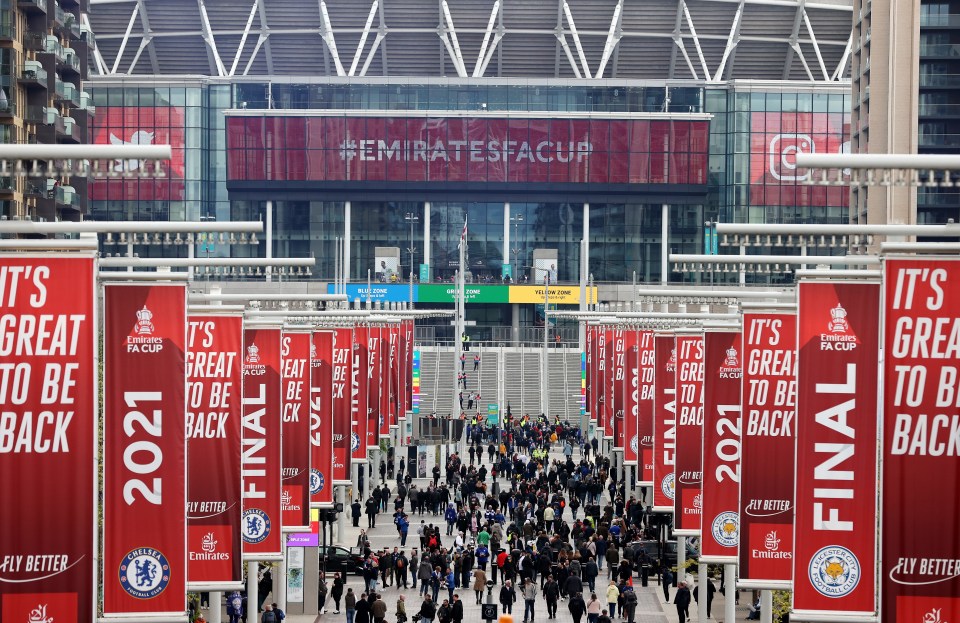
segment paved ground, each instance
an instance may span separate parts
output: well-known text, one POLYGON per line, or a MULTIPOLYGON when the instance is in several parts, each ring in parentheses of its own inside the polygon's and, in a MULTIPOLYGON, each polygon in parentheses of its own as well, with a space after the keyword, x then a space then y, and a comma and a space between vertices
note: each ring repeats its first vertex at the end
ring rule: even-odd
MULTIPOLYGON (((652 577, 648 587, 641 587, 639 580, 635 578, 635 588, 639 600, 636 616, 636 623, 679 623, 676 609, 672 602, 675 592, 674 587, 670 589, 671 603, 665 603, 662 587, 652 577)), ((391 520, 391 513, 382 513, 377 517, 377 528, 367 530, 368 537, 374 550, 399 546, 398 534, 391 520)), ((401 592, 406 595, 408 618, 418 611, 421 603, 419 588, 398 589, 394 586, 379 589, 388 607, 387 623, 395 623, 395 605, 401 592)), ((326 613, 321 615, 288 615, 286 621, 290 623, 347 623, 344 609, 339 615, 333 613, 333 600, 328 598, 326 613)), ((464 623, 486 623, 481 617, 481 607, 476 605, 472 587, 465 590, 457 589, 464 604, 464 623)), ((725 597, 717 591, 711 610, 711 621, 722 621, 725 597)), ((353 528, 348 518, 344 543, 338 543, 348 547, 355 546, 361 528, 353 528)), ((558 607, 556 623, 574 623, 567 607, 567 602, 561 601, 558 607)), ((547 619, 546 605, 541 594, 536 603, 536 623, 545 623, 547 619)), ((418 542, 414 532, 422 516, 411 516, 411 528, 406 550, 408 555, 412 546, 418 542)), ((743 592, 741 603, 737 610, 737 621, 745 621, 748 610, 749 593, 743 592)), ((352 587, 358 595, 364 591, 363 579, 352 574, 348 579, 347 587, 352 587)), ((523 619, 523 601, 514 604, 514 619, 518 623, 523 619)), ((435 525, 444 523, 442 517, 425 514, 422 518, 435 525)), ((696 603, 692 603, 690 609, 691 620, 696 622, 699 616, 696 603)), ((598 579, 598 589, 606 584, 601 582, 606 576, 606 566, 598 579)), ((493 601, 497 602, 499 586, 494 587, 493 601)), ((428 479, 417 479, 416 484, 426 486, 428 479)), ((614 623, 625 623, 625 619, 613 618, 614 623)), ((365 515, 360 522, 361 527, 367 526, 365 515)), ((446 592, 441 589, 440 600, 444 599, 446 592)), ((597 592, 603 602, 604 594, 597 592)), ((254 623, 252 616, 247 623, 254 623)), ((581 623, 587 623, 585 616, 581 623)), ((229 619, 224 615, 223 622, 229 619)))

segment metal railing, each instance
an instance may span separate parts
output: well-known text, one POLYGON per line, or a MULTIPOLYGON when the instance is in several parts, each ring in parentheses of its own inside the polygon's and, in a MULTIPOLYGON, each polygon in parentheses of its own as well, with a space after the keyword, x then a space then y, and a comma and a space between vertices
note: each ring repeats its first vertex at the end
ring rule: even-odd
POLYGON ((960 27, 960 14, 920 14, 920 27, 960 27))

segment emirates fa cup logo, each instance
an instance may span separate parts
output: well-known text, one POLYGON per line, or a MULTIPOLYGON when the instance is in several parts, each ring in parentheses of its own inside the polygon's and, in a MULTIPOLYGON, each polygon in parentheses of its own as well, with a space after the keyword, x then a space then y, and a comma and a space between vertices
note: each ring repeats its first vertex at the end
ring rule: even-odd
POLYGON ((47 614, 47 604, 39 604, 37 607, 31 610, 28 616, 27 623, 54 623, 54 619, 52 616, 48 617, 47 614))
POLYGON ((256 344, 252 344, 247 347, 247 364, 258 364, 260 361, 259 353, 259 349, 256 344))
POLYGON ((831 319, 827 326, 832 333, 847 333, 849 329, 849 325, 846 319, 847 313, 845 309, 838 303, 838 305, 830 310, 831 319))
POLYGON ((212 553, 216 551, 216 547, 218 542, 214 537, 213 532, 209 532, 202 537, 201 546, 202 551, 208 553, 212 553))
POLYGON ((137 320, 135 330, 138 335, 149 336, 153 334, 154 330, 154 325, 152 322, 153 313, 144 305, 142 309, 136 312, 137 320))

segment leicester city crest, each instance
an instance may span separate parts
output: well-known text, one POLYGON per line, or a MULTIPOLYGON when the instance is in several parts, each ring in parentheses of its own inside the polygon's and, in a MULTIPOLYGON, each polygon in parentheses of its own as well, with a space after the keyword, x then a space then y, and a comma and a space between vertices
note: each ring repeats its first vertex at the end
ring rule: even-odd
POLYGON ((713 521, 711 531, 715 541, 720 545, 724 547, 736 547, 739 541, 739 529, 740 525, 739 514, 733 511, 726 511, 718 514, 713 521))
POLYGON ((827 597, 837 598, 845 596, 855 589, 860 579, 861 574, 859 561, 853 552, 843 546, 828 546, 822 548, 815 553, 808 566, 808 575, 811 583, 816 590, 827 597))
POLYGON ((356 452, 360 447, 361 441, 359 435, 353 431, 351 434, 351 451, 356 452))
POLYGON ((664 476, 661 482, 661 491, 668 499, 673 500, 675 499, 675 475, 671 472, 664 476))
POLYGON ((630 441, 630 447, 633 453, 638 454, 638 443, 639 445, 638 435, 633 435, 630 441))
POLYGON ((310 475, 310 493, 313 495, 319 494, 324 489, 325 483, 324 475, 317 469, 313 468, 310 475))
POLYGON ((271 522, 269 517, 264 511, 254 508, 246 510, 242 517, 242 532, 244 541, 248 543, 260 543, 268 537, 271 531, 271 522))
POLYGON ((119 568, 119 578, 121 585, 126 592, 137 599, 149 599, 155 597, 164 591, 170 580, 170 563, 163 554, 154 548, 137 548, 129 552, 123 559, 119 568))

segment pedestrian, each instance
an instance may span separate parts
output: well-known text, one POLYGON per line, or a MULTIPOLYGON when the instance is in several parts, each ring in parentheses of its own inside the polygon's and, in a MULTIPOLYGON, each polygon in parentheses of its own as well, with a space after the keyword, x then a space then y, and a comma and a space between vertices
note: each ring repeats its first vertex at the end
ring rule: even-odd
POLYGON ((351 505, 351 515, 353 523, 353 527, 359 527, 359 520, 362 514, 361 509, 361 505, 359 501, 355 499, 351 505))
POLYGON ((533 580, 527 576, 522 591, 525 603, 524 612, 524 623, 531 622, 534 620, 535 608, 535 603, 538 590, 536 583, 532 581, 533 580))
POLYGON ((371 623, 370 618, 370 604, 367 593, 362 593, 360 597, 356 602, 355 606, 354 623, 371 623))
POLYGON ((334 601, 335 605, 335 610, 334 614, 340 614, 340 606, 344 588, 344 583, 338 571, 334 574, 333 584, 329 594, 334 601))
POLYGON ((472 370, 477 371, 479 367, 481 359, 479 353, 474 356, 474 366, 472 370))
POLYGON ((387 611, 387 607, 380 594, 376 594, 375 600, 370 608, 371 614, 374 620, 374 623, 385 623, 385 619, 387 611))
POLYGON ((380 501, 374 498, 371 493, 365 504, 366 510, 366 514, 368 518, 368 529, 376 528, 376 516, 379 510, 380 501))
POLYGON ((583 616, 586 611, 586 605, 580 592, 572 596, 568 604, 568 608, 573 618, 573 623, 580 623, 583 616))
POLYGON ((503 609, 503 614, 512 614, 512 610, 513 604, 516 600, 516 593, 511 583, 508 579, 504 584, 500 591, 499 600, 503 609))
MULTIPOLYGON (((327 600, 328 588, 325 579, 324 574, 321 572, 318 581, 318 610, 320 614, 324 613, 326 598, 327 600)), ((275 605, 274 609, 277 609, 275 605)))
POLYGON ((487 578, 484 570, 478 568, 473 571, 473 587, 476 597, 476 604, 480 606, 483 591, 486 587, 487 578))
POLYGON ((396 605, 396 615, 395 613, 397 623, 406 623, 407 617, 405 602, 405 597, 402 593, 398 598, 396 605))
POLYGON ((689 620, 689 613, 688 611, 691 598, 690 592, 685 583, 686 582, 680 582, 674 600, 677 610, 679 622, 684 623, 689 620))
POLYGON ((553 575, 548 575, 546 581, 543 586, 543 592, 547 607, 548 615, 548 619, 556 619, 557 606, 560 595, 560 589, 558 584, 554 579, 553 575))
POLYGON ((239 623, 244 614, 243 609, 243 602, 242 597, 239 591, 235 591, 227 598, 227 613, 229 617, 229 623, 239 623))
POLYGON ((627 623, 634 623, 636 610, 638 603, 638 599, 632 586, 627 585, 625 588, 623 595, 623 610, 627 620, 627 623))
POLYGON ((454 594, 453 603, 451 607, 452 611, 452 623, 462 623, 464 617, 464 613, 463 604, 460 600, 459 594, 454 594))
POLYGON ((590 599, 586 605, 586 610, 588 618, 588 623, 597 623, 601 612, 601 603, 596 593, 592 593, 590 599))
MULTIPOLYGON (((707 595, 706 606, 707 618, 710 618, 711 609, 712 603, 716 589, 713 583, 710 579, 706 579, 706 591, 707 595)), ((699 586, 695 586, 692 593, 694 599, 699 605, 699 586)))
POLYGON ((424 596, 424 600, 418 613, 420 617, 421 623, 432 623, 432 622, 436 615, 436 606, 429 594, 424 596))
POLYGON ((279 607, 277 603, 272 603, 271 605, 273 610, 275 614, 275 617, 278 623, 284 621, 286 617, 284 611, 279 607))
POLYGON ((264 604, 264 611, 261 617, 261 623, 279 623, 279 619, 277 617, 270 604, 264 604))
POLYGON ((661 568, 662 585, 665 602, 669 603, 670 599, 669 590, 674 578, 673 574, 670 568, 663 564, 661 568))
POLYGON ((606 599, 611 617, 615 613, 620 594, 620 592, 615 581, 611 580, 606 590, 606 599))
POLYGON ((606 609, 603 609, 600 615, 597 620, 597 623, 612 623, 611 617, 608 613, 606 609))
POLYGON ((452 609, 448 601, 450 600, 444 599, 437 612, 438 623, 451 623, 452 619, 452 609))
POLYGON ((357 601, 353 588, 348 588, 344 601, 345 601, 345 607, 346 623, 355 623, 355 617, 357 601))

